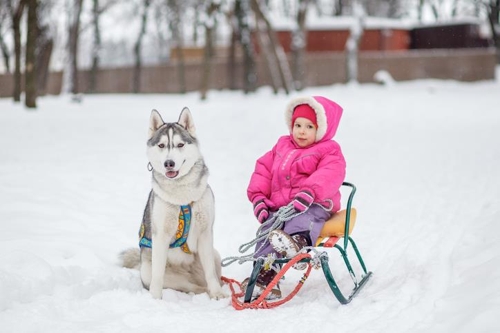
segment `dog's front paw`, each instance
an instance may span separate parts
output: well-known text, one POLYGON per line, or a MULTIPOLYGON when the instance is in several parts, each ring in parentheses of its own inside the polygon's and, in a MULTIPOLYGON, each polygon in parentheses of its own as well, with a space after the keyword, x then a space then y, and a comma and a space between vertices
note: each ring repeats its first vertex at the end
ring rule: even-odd
POLYGON ((211 299, 219 300, 222 299, 229 297, 229 295, 228 295, 221 290, 216 290, 218 291, 209 291, 208 293, 211 299))
POLYGON ((151 286, 149 291, 150 291, 151 296, 155 299, 162 299, 162 287, 160 286, 159 288, 151 286))

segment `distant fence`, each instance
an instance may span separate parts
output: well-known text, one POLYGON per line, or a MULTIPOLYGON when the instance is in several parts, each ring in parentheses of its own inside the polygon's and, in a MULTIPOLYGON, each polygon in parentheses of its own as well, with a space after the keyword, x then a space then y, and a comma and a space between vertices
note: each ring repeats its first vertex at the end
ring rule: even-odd
MULTIPOLYGON (((496 53, 494 49, 477 48, 479 49, 444 49, 379 52, 361 52, 359 58, 358 82, 362 83, 375 82, 374 75, 377 71, 382 70, 389 72, 396 81, 402 81, 431 78, 456 80, 469 82, 495 79, 496 53)), ((342 52, 320 52, 306 54, 305 86, 321 86, 347 82, 346 63, 346 54, 342 52)), ((144 67, 141 74, 141 93, 178 93, 180 89, 177 66, 173 62, 168 64, 144 67)), ((126 68, 112 68, 98 70, 96 93, 132 93, 133 67, 126 68)), ((211 67, 211 74, 209 89, 230 89, 230 80, 228 62, 226 57, 216 57, 211 67)), ((201 76, 203 72, 201 60, 191 60, 185 65, 186 91, 196 91, 200 89, 201 76)), ((46 91, 41 93, 56 95, 61 92, 62 82, 62 72, 54 72, 49 74, 46 91)), ((271 86, 271 78, 263 60, 257 59, 257 87, 271 86)), ((7 97, 12 96, 13 86, 12 74, 0 75, 0 97, 7 97)), ((233 73, 235 80, 234 84, 236 89, 243 89, 243 68, 241 59, 239 59, 233 73)), ((79 85, 82 93, 88 92, 89 84, 89 71, 79 71, 79 85)))

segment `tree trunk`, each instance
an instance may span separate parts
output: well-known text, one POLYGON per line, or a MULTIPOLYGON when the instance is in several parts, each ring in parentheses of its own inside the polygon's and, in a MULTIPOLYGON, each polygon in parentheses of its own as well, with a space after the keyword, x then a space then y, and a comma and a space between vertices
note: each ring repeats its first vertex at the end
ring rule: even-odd
POLYGON ((47 85, 50 61, 53 49, 53 42, 52 38, 45 39, 47 40, 40 41, 38 48, 37 55, 36 67, 37 71, 37 87, 38 95, 41 96, 46 94, 46 87, 47 85))
POLYGON ((213 33, 215 25, 216 16, 219 6, 217 3, 211 1, 208 6, 206 14, 207 14, 205 25, 206 32, 205 37, 205 44, 206 42, 204 53, 203 71, 200 90, 201 94, 201 99, 204 100, 207 98, 207 92, 209 89, 211 67, 212 65, 212 60, 214 52, 213 41, 213 33))
POLYGON ((135 65, 134 69, 133 84, 133 93, 140 93, 141 80, 142 62, 141 52, 142 46, 142 41, 144 36, 146 32, 147 21, 148 17, 148 9, 150 5, 150 0, 144 0, 143 5, 143 12, 141 22, 141 28, 137 39, 134 48, 135 65))
POLYGON ((93 93, 96 91, 97 81, 97 73, 99 68, 101 45, 101 36, 99 22, 100 15, 99 0, 93 0, 93 7, 92 11, 93 21, 93 32, 94 34, 92 50, 92 64, 91 69, 89 75, 89 83, 88 92, 93 93))
POLYGON ((304 78, 305 74, 305 56, 307 44, 307 30, 305 25, 309 0, 299 0, 299 6, 297 16, 297 27, 292 32, 292 42, 291 46, 292 54, 292 64, 295 90, 301 91, 305 86, 304 78))
POLYGON ((185 76, 185 64, 183 48, 183 40, 181 30, 180 14, 180 10, 178 0, 168 0, 168 4, 170 8, 171 13, 170 24, 170 28, 172 32, 172 36, 174 41, 176 45, 177 57, 178 78, 179 88, 179 92, 183 94, 187 91, 185 76))
POLYGON ((494 45, 496 49, 497 57, 497 63, 500 63, 500 36, 497 31, 497 28, 500 24, 500 0, 491 0, 488 10, 488 17, 492 34, 492 38, 494 45))
MULTIPOLYGON (((293 80, 287 58, 282 46, 277 39, 275 32, 271 25, 269 21, 263 12, 258 1, 259 0, 252 0, 252 8, 256 16, 256 20, 261 21, 265 25, 267 36, 270 46, 270 56, 269 61, 276 61, 280 79, 286 94, 289 94, 290 87, 293 85, 293 80), (274 56, 274 60, 270 59, 274 56)), ((257 21, 257 27, 259 24, 257 21)))
POLYGON ((436 21, 439 20, 439 11, 438 7, 434 4, 431 4, 431 6, 432 12, 436 21))
POLYGON ((26 52, 25 61, 25 106, 28 108, 36 108, 37 89, 36 70, 36 56, 37 32, 37 0, 29 0, 27 3, 28 9, 27 32, 26 52))
POLYGON ((177 51, 178 56, 177 63, 178 77, 179 93, 184 94, 187 92, 187 89, 185 77, 185 62, 184 58, 183 45, 182 41, 178 38, 177 51))
POLYGON ((274 94, 278 93, 280 85, 280 79, 279 66, 275 57, 274 58, 271 49, 271 43, 268 35, 263 32, 261 26, 260 21, 257 17, 255 27, 256 31, 255 32, 257 36, 261 51, 263 54, 263 58, 270 75, 272 89, 274 94))
POLYGON ((50 32, 49 20, 45 17, 49 12, 51 8, 48 2, 39 1, 37 11, 37 29, 38 33, 36 47, 36 64, 37 88, 38 97, 39 96, 45 95, 46 91, 50 61, 54 45, 53 39, 50 32))
POLYGON ((425 0, 419 0, 418 8, 417 13, 418 11, 418 22, 422 22, 423 18, 423 9, 425 2, 425 0))
POLYGON ((335 3, 334 7, 334 11, 333 16, 343 16, 345 3, 344 4, 345 0, 336 0, 335 3))
MULTIPOLYGON (((20 102, 21 98, 20 99, 22 89, 21 84, 21 54, 22 50, 21 43, 21 36, 20 23, 24 10, 25 0, 20 0, 17 7, 15 9, 11 8, 11 12, 13 25, 14 39, 14 50, 15 54, 14 59, 15 59, 14 68, 14 79, 13 98, 15 102, 20 102)), ((10 4, 10 0, 8 3, 10 4)))
POLYGON ((211 66, 211 62, 213 50, 212 39, 213 29, 206 26, 206 43, 204 51, 203 67, 202 74, 200 93, 201 93, 201 99, 204 100, 207 98, 207 91, 209 90, 209 86, 211 66))
MULTIPOLYGON (((229 23, 231 31, 231 36, 229 49, 228 56, 228 70, 227 70, 229 89, 232 90, 237 90, 236 81, 236 77, 235 73, 236 69, 236 46, 238 39, 238 29, 236 21, 237 19, 235 16, 235 10, 228 15, 227 19, 229 23)), ((235 3, 235 8, 237 1, 235 3)))
POLYGON ((251 29, 249 25, 250 7, 250 0, 237 0, 235 3, 235 13, 238 23, 239 39, 243 49, 243 89, 245 94, 256 91, 257 79, 254 48, 252 42, 252 36, 251 29))
POLYGON ((354 2, 354 10, 355 22, 351 29, 349 38, 346 43, 347 51, 347 66, 346 70, 347 74, 347 79, 348 83, 358 82, 358 62, 359 46, 364 30, 364 10, 362 6, 359 2, 354 2))
POLYGON ((10 73, 10 56, 8 48, 4 40, 2 35, 0 33, 0 46, 2 54, 4 61, 4 65, 7 73, 10 73))
POLYGON ((458 2, 460 1, 456 0, 453 0, 451 12, 451 16, 452 18, 456 18, 458 13, 458 2))
POLYGON ((488 6, 488 17, 492 34, 493 41, 494 41, 496 46, 498 47, 497 43, 498 41, 498 32, 497 28, 500 24, 500 0, 491 0, 490 4, 488 6))
POLYGON ((69 92, 75 95, 79 93, 78 80, 78 65, 77 61, 78 51, 79 34, 80 24, 80 17, 82 9, 82 0, 73 0, 73 8, 70 9, 70 15, 69 38, 68 42, 69 62, 68 66, 65 70, 69 71, 67 78, 68 82, 67 92, 69 92))

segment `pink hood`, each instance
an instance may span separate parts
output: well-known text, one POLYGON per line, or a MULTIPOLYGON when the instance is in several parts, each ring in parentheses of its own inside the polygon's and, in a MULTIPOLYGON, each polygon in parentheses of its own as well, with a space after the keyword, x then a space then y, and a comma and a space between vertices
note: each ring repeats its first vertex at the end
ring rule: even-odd
POLYGON ((291 134, 292 131, 292 116, 295 107, 301 104, 308 104, 316 113, 318 127, 315 142, 320 142, 330 140, 333 138, 337 131, 342 114, 343 109, 336 103, 324 97, 318 96, 314 96, 312 97, 309 96, 305 97, 296 98, 289 103, 285 112, 285 120, 291 134))
POLYGON ((253 203, 263 199, 268 207, 272 210, 276 210, 292 201, 294 197, 298 192, 306 190, 314 195, 314 202, 328 208, 332 208, 336 212, 340 207, 340 194, 339 189, 345 178, 345 161, 339 144, 332 139, 337 131, 342 114, 342 108, 334 102, 324 97, 315 96, 296 98, 289 103, 285 111, 285 117, 286 123, 290 130, 290 134, 281 137, 272 149, 257 160, 247 191, 248 198, 253 203), (291 134, 292 126, 291 121, 294 108, 300 104, 309 104, 316 112, 318 128, 315 143, 307 147, 299 147, 295 142, 291 134))

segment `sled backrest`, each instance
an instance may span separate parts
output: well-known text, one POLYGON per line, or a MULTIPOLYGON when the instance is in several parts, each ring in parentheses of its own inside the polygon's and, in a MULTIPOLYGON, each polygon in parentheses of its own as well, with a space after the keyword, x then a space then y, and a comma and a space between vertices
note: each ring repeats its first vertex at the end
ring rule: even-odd
POLYGON ((344 238, 344 250, 346 250, 348 245, 348 239, 354 227, 356 221, 357 211, 352 205, 353 198, 357 188, 351 183, 343 182, 342 186, 350 187, 350 192, 347 201, 346 208, 333 214, 331 218, 326 222, 321 231, 316 246, 321 246, 330 247, 335 245, 339 238, 344 238), (346 230, 349 230, 346 236, 346 230))

